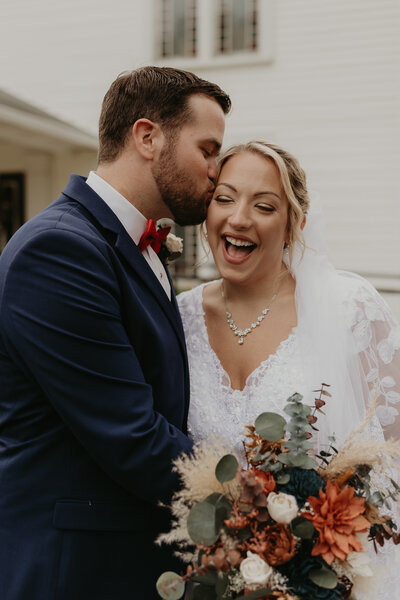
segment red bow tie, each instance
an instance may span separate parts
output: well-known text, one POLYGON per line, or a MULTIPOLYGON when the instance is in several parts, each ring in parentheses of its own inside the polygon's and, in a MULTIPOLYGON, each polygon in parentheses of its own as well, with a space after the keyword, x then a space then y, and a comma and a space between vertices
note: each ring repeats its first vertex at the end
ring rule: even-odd
POLYGON ((142 235, 139 242, 138 247, 141 252, 142 252, 150 245, 158 255, 162 242, 166 239, 170 231, 171 227, 164 227, 157 230, 154 221, 150 218, 147 222, 146 230, 142 235))

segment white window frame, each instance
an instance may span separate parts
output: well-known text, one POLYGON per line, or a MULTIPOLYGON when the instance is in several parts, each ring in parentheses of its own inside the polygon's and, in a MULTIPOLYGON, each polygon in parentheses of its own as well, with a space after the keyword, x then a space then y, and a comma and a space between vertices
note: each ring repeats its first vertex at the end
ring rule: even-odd
MULTIPOLYGON (((157 39, 154 40, 154 65, 173 66, 189 70, 208 69, 246 65, 252 65, 270 63, 273 59, 274 38, 273 38, 275 17, 274 10, 274 0, 259 0, 258 7, 258 49, 253 52, 246 51, 223 55, 215 54, 216 46, 215 30, 217 17, 215 0, 197 0, 197 52, 195 57, 182 57, 178 56, 168 57, 159 57, 157 49, 157 39)), ((158 0, 153 0, 153 23, 157 24, 159 5, 158 0)))

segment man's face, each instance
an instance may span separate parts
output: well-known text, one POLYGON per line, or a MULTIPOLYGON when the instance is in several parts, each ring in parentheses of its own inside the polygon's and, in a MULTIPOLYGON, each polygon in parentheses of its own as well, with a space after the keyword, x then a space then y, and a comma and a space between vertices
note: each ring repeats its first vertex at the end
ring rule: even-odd
POLYGON ((157 161, 153 164, 152 173, 162 199, 177 223, 181 225, 196 225, 205 219, 208 205, 212 197, 215 186, 216 168, 216 159, 222 143, 225 125, 225 117, 222 109, 216 101, 202 94, 195 94, 188 99, 188 107, 191 112, 190 120, 178 131, 177 135, 165 141, 157 161))

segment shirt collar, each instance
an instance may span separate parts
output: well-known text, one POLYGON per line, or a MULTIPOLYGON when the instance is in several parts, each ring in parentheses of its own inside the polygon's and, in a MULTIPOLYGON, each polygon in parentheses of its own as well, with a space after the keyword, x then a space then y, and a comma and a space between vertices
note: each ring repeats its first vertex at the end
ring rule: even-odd
POLYGON ((146 217, 112 186, 99 176, 94 171, 90 171, 89 175, 86 182, 102 199, 116 215, 137 246, 141 236, 146 229, 147 221, 146 217))

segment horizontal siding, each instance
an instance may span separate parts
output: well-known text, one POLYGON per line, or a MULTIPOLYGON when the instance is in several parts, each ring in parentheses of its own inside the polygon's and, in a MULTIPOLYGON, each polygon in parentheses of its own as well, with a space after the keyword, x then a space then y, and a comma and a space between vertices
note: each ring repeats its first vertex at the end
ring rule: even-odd
MULTIPOLYGON (((318 193, 326 213, 329 244, 336 266, 369 275, 387 275, 400 278, 400 194, 398 173, 400 158, 400 3, 396 0, 272 0, 273 60, 266 64, 204 69, 198 73, 217 82, 231 94, 234 108, 227 122, 226 144, 258 137, 276 141, 294 152, 306 169, 310 186, 318 193)), ((2 0, 0 26, 0 87, 90 131, 96 131, 101 100, 110 82, 123 70, 152 62, 152 2, 139 0, 35 0, 2 0)))
POLYGON ((310 187, 316 191, 325 209, 329 244, 333 260, 337 266, 365 274, 376 273, 400 276, 400 191, 398 174, 400 154, 400 86, 399 82, 400 46, 399 38, 400 24, 399 2, 395 1, 344 0, 335 2, 280 0, 275 5, 275 24, 274 59, 269 65, 230 69, 222 73, 202 71, 205 76, 218 75, 218 81, 232 94, 234 109, 229 120, 226 142, 230 143, 256 137, 270 139, 292 150, 300 159, 307 172, 310 187))

